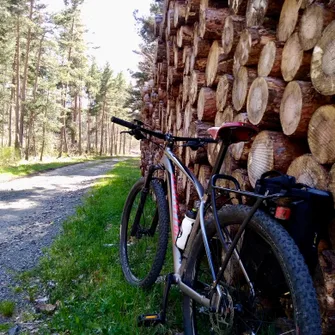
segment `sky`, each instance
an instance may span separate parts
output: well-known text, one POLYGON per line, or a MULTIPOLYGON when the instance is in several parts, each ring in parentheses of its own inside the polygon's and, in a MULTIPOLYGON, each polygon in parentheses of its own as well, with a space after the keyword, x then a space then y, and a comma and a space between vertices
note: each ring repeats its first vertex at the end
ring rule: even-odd
MULTIPOLYGON (((129 79, 127 68, 136 70, 139 57, 131 51, 136 50, 141 42, 140 37, 136 34, 135 25, 135 21, 133 17, 133 10, 138 9, 140 13, 145 15, 149 13, 149 5, 154 0, 122 0, 118 1, 112 0, 85 0, 82 9, 82 16, 83 22, 89 31, 85 37, 92 47, 101 47, 98 49, 91 49, 89 53, 95 56, 99 65, 102 66, 108 61, 115 73, 123 71, 129 79)), ((50 12, 60 11, 64 6, 63 0, 44 0, 40 2, 47 4, 50 12)))

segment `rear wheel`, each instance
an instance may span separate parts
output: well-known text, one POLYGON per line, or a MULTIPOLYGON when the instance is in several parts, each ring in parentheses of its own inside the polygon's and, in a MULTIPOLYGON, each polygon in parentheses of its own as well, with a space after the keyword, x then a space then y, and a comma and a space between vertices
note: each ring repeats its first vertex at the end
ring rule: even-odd
POLYGON ((162 268, 164 261, 168 242, 169 220, 169 214, 167 202, 164 190, 160 181, 155 179, 152 180, 140 215, 137 214, 145 181, 142 178, 134 185, 129 194, 125 204, 121 223, 120 242, 120 259, 123 272, 127 281, 134 286, 149 287, 155 282, 162 268))
MULTIPOLYGON (((223 280, 219 284, 224 295, 221 313, 213 313, 207 308, 199 305, 188 296, 184 296, 183 306, 185 335, 204 334, 265 334, 290 334, 317 335, 321 334, 319 309, 313 284, 306 265, 296 245, 286 231, 274 220, 258 210, 254 216, 242 236, 237 248, 246 271, 252 283, 254 295, 239 264, 236 257, 232 257, 225 272, 223 280)), ((216 299, 215 294, 210 296, 210 288, 212 281, 200 232, 194 242, 192 252, 185 269, 184 281, 199 293, 211 299, 216 299)), ((219 213, 221 227, 233 238, 250 209, 245 206, 225 206, 219 213)), ((216 234, 216 230, 213 223, 208 226, 208 233, 214 265, 217 271, 225 254, 216 234)))

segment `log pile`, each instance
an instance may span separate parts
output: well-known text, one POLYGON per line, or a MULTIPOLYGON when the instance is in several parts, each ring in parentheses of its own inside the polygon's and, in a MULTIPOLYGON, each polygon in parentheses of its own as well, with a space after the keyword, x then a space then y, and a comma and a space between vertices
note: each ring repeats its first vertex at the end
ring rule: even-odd
MULTIPOLYGON (((335 1, 328 0, 163 0, 163 14, 156 17, 155 29, 158 46, 155 77, 142 91, 144 105, 142 113, 144 122, 157 130, 170 132, 178 136, 204 136, 209 126, 218 126, 224 122, 233 121, 249 122, 259 127, 260 133, 249 143, 240 143, 232 145, 220 171, 236 176, 245 190, 252 189, 260 175, 272 168, 295 176, 297 180, 311 186, 331 191, 335 197, 335 9, 335 1)), ((219 146, 212 144, 194 153, 190 148, 178 147, 176 151, 180 158, 205 185, 217 157, 219 146)), ((327 288, 320 299, 325 316, 324 333, 335 333, 335 281, 330 285, 327 281, 327 288)), ((188 181, 180 174, 178 191, 180 199, 187 206, 192 206, 194 195, 188 181)), ((159 160, 161 153, 150 154, 144 153, 142 159, 143 172, 151 162, 159 160)), ((335 249, 335 238, 330 234, 331 248, 335 249)), ((151 146, 143 152, 157 152, 151 146)), ((320 253, 320 259, 331 258, 320 253)), ((333 278, 327 274, 323 278, 333 278)))

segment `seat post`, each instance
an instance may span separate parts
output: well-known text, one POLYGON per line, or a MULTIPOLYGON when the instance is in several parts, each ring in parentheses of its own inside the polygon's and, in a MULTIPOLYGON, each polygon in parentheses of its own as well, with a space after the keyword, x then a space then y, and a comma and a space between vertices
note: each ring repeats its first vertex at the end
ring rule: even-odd
POLYGON ((216 161, 212 171, 211 177, 215 174, 219 174, 221 167, 227 153, 230 143, 228 142, 223 141, 221 147, 216 161))

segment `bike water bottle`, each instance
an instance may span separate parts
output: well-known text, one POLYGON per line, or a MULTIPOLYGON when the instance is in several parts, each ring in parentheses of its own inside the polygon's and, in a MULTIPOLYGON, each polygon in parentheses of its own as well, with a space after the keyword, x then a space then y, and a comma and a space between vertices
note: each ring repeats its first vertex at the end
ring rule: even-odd
POLYGON ((197 214, 197 209, 193 209, 187 211, 183 220, 181 224, 178 236, 176 240, 176 245, 179 249, 184 250, 186 243, 191 231, 193 224, 195 221, 197 214))

